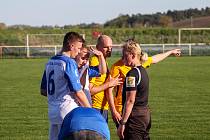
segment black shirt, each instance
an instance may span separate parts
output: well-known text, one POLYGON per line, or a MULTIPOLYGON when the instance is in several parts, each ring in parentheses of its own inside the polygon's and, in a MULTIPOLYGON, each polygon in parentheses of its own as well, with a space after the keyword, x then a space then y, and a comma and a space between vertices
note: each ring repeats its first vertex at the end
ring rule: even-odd
POLYGON ((139 67, 133 68, 127 73, 125 81, 123 87, 123 92, 122 97, 123 105, 125 104, 126 98, 126 91, 131 91, 135 90, 136 91, 136 95, 135 100, 134 107, 143 106, 147 106, 148 104, 149 86, 149 79, 148 75, 146 71, 142 66, 137 66, 139 67), (137 69, 139 69, 141 74, 141 76, 140 77, 137 69), (138 85, 139 76, 140 78, 140 82, 138 85))

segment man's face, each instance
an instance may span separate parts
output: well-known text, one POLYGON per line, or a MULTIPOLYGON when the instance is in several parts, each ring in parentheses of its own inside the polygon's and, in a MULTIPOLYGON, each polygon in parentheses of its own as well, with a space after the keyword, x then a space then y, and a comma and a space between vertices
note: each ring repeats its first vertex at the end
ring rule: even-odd
POLYGON ((99 49, 99 51, 101 51, 106 59, 106 57, 111 57, 112 49, 112 40, 108 38, 106 39, 105 39, 103 43, 100 43, 102 44, 98 47, 99 49))
POLYGON ((80 52, 76 57, 76 61, 78 65, 78 68, 80 68, 85 65, 88 61, 89 57, 90 54, 89 54, 87 49, 86 48, 82 48, 80 52))
POLYGON ((111 57, 112 50, 112 46, 110 45, 105 45, 107 46, 103 46, 103 52, 101 53, 103 53, 105 57, 111 57))
POLYGON ((83 43, 79 41, 76 41, 71 44, 71 49, 73 53, 72 57, 74 58, 79 54, 82 47, 83 43))

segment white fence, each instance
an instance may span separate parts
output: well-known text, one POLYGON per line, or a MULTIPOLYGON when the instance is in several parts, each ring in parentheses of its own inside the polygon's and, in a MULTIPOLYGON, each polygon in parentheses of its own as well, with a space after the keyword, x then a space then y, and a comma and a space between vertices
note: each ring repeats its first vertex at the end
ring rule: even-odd
MULTIPOLYGON (((24 57, 28 58, 41 57, 49 57, 54 55, 60 52, 62 46, 60 45, 46 45, 42 46, 0 46, 0 58, 9 58, 24 57)), ((210 55, 210 45, 208 45, 204 43, 196 43, 190 44, 192 43, 189 43, 185 44, 140 44, 143 50, 144 51, 151 55, 164 52, 171 49, 176 48, 180 48, 182 51, 182 55, 192 56, 199 55, 199 56, 204 55, 210 55)), ((122 44, 114 44, 113 47, 113 54, 122 54, 121 45, 122 44)), ((90 46, 96 46, 94 45, 87 45, 90 46)))

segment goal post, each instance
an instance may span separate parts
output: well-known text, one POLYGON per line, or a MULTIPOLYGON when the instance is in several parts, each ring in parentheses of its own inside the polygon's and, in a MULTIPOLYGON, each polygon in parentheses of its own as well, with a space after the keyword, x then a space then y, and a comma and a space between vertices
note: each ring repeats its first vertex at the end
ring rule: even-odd
POLYGON ((194 31, 198 30, 196 31, 206 30, 210 30, 210 28, 179 28, 178 31, 178 43, 181 44, 182 43, 181 40, 181 36, 182 34, 181 35, 182 31, 194 31))

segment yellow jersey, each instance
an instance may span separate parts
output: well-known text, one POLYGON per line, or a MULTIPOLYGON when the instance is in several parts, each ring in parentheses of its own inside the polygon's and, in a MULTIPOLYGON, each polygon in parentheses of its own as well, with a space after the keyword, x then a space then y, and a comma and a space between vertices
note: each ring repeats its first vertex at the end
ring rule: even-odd
MULTIPOLYGON (((91 96, 92 100, 92 107, 97 109, 108 110, 109 106, 108 107, 108 102, 104 91, 102 91, 100 92, 95 94, 91 96)), ((103 84, 104 84, 105 80, 106 80, 107 74, 103 74, 99 77, 96 77, 90 78, 90 83, 94 85, 95 86, 99 86, 103 84)), ((97 66, 99 65, 99 61, 97 56, 93 56, 90 58, 89 65, 92 66, 97 66)))
MULTIPOLYGON (((119 75, 119 78, 122 78, 123 83, 124 82, 126 75, 131 69, 131 67, 124 65, 123 61, 122 60, 121 58, 120 60, 119 60, 115 63, 112 65, 110 72, 110 75, 113 77, 115 77, 119 75)), ((121 114, 122 114, 122 96, 123 84, 120 85, 114 88, 115 93, 114 98, 115 107, 117 111, 121 114)), ((145 68, 149 68, 152 63, 152 57, 148 57, 148 60, 143 63, 142 66, 145 68)))

